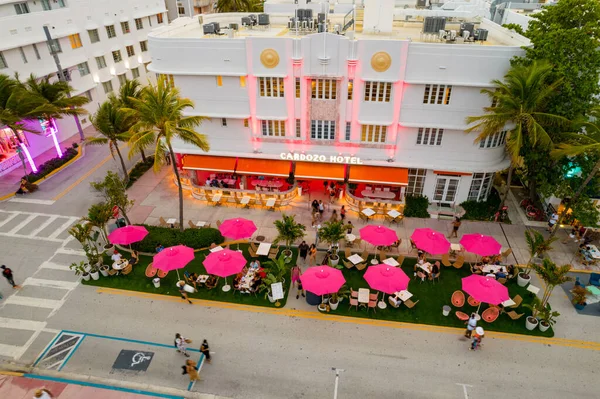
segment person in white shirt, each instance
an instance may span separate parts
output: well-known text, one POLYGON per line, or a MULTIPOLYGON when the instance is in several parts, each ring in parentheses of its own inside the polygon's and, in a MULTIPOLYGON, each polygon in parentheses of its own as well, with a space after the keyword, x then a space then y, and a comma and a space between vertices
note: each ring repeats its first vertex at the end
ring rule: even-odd
POLYGON ((548 229, 546 229, 550 232, 552 232, 552 231, 559 219, 559 215, 555 212, 554 212, 548 222, 548 229))
POLYGON ((120 262, 122 258, 122 255, 116 250, 114 250, 114 252, 111 258, 113 261, 114 262, 120 262))

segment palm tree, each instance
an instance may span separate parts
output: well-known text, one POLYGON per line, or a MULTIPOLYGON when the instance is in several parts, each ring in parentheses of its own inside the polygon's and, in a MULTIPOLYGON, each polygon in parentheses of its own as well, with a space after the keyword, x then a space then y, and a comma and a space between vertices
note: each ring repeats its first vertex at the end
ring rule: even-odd
POLYGON ((471 116, 466 118, 466 123, 474 125, 465 130, 466 134, 475 131, 480 132, 474 142, 479 142, 505 129, 507 125, 515 125, 508 130, 506 141, 506 150, 511 160, 505 191, 502 196, 499 210, 503 207, 511 182, 514 168, 523 165, 522 149, 527 142, 532 147, 547 149, 551 147, 553 141, 543 126, 561 126, 569 122, 564 118, 553 114, 541 112, 551 96, 562 82, 560 80, 550 84, 546 83, 552 70, 551 64, 534 61, 530 66, 513 66, 505 76, 503 81, 493 80, 494 89, 481 89, 481 93, 486 94, 497 105, 493 107, 484 107, 485 114, 478 116, 471 116))
POLYGON ((39 79, 31 75, 22 85, 32 97, 40 102, 39 106, 35 111, 40 114, 40 118, 52 124, 54 119, 60 119, 66 115, 76 117, 89 113, 82 106, 88 103, 89 99, 84 96, 75 96, 71 97, 72 88, 68 82, 60 81, 50 82, 50 75, 39 79))
POLYGON ((305 230, 306 226, 295 221, 295 215, 287 215, 283 214, 281 220, 276 220, 274 223, 278 233, 277 237, 274 239, 273 243, 276 244, 281 241, 285 242, 286 248, 285 252, 287 257, 290 257, 292 253, 290 249, 291 245, 297 240, 302 239, 306 235, 305 230))
MULTIPOLYGON (((596 106, 590 112, 588 120, 575 122, 576 128, 585 130, 585 134, 577 133, 565 134, 567 141, 558 145, 556 149, 551 152, 551 156, 558 159, 567 156, 575 156, 585 154, 589 154, 600 155, 600 106, 596 106)), ((598 160, 589 174, 570 200, 569 201, 569 206, 565 206, 559 217, 556 227, 550 234, 550 238, 554 236, 558 230, 558 226, 562 223, 572 205, 576 204, 583 192, 590 182, 596 175, 600 169, 600 160, 598 160)))
MULTIPOLYGON (((133 108, 133 103, 130 99, 140 99, 143 89, 141 85, 138 80, 134 79, 135 80, 127 80, 120 88, 117 97, 111 94, 111 98, 113 98, 119 103, 121 107, 130 109, 133 108)), ((144 162, 146 161, 146 157, 143 148, 139 148, 139 152, 144 162)))
POLYGON ((122 156, 119 147, 119 142, 127 142, 131 136, 129 132, 135 121, 132 113, 121 107, 114 97, 103 103, 94 115, 90 118, 93 125, 101 136, 93 137, 86 139, 85 143, 93 145, 103 145, 108 144, 113 157, 117 154, 120 161, 125 181, 128 182, 128 173, 122 156))
POLYGON ((573 280, 571 277, 567 276, 571 269, 571 265, 567 264, 560 266, 558 266, 549 259, 544 259, 542 264, 533 264, 532 267, 545 284, 544 292, 542 296, 541 303, 542 309, 545 309, 550 298, 552 292, 554 288, 565 283, 573 280))
POLYGON ((132 112, 137 121, 131 129, 132 134, 130 140, 130 155, 152 144, 155 146, 154 168, 157 172, 164 163, 167 156, 170 158, 172 167, 177 180, 179 196, 179 214, 180 230, 184 230, 183 217, 183 194, 179 172, 172 146, 172 142, 176 137, 187 143, 192 144, 205 151, 209 151, 209 144, 205 135, 199 133, 194 130, 205 118, 200 116, 183 116, 184 109, 195 107, 190 99, 181 97, 178 89, 170 86, 164 77, 160 76, 156 85, 147 86, 143 91, 140 99, 130 98, 133 104, 133 108, 127 110, 132 112))
POLYGON ((255 12, 262 11, 263 6, 261 1, 253 0, 218 0, 217 4, 217 8, 219 12, 223 13, 232 12, 255 12))

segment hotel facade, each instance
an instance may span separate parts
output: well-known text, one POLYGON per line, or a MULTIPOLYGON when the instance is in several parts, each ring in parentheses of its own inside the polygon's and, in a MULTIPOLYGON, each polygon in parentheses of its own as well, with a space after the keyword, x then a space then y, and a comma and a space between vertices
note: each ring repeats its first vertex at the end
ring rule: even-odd
MULTIPOLYGON (((237 13, 204 15, 197 18, 181 18, 152 32, 148 39, 152 57, 149 70, 163 76, 196 104, 190 114, 208 117, 198 131, 207 135, 211 148, 209 154, 179 140, 173 144, 189 186, 204 186, 206 174, 231 173, 242 175, 287 177, 291 171, 297 180, 322 180, 344 182, 369 189, 380 187, 397 193, 395 200, 402 202, 407 194, 425 194, 433 204, 453 206, 467 200, 484 200, 490 192, 494 174, 510 165, 504 149, 506 132, 502 131, 480 143, 474 143, 477 133, 465 134, 467 116, 482 114, 491 100, 479 90, 490 87, 493 79, 502 79, 509 68, 511 58, 523 54, 521 46, 528 45, 527 39, 505 29, 474 12, 454 12, 396 9, 392 1, 368 0, 365 5, 354 8, 351 4, 305 3, 265 3, 268 18, 237 13), (438 17, 445 15, 444 29, 423 29, 432 14, 438 17), (301 10, 310 9, 309 18, 301 10)), ((253 189, 246 181, 240 188, 253 189)))

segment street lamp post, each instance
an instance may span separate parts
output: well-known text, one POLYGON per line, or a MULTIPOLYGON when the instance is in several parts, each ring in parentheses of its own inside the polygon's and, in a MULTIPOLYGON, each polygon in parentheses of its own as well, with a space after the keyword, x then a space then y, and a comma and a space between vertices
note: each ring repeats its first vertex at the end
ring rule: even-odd
MULTIPOLYGON (((49 50, 55 62, 57 69, 57 74, 60 81, 66 82, 67 80, 63 72, 57 52, 53 44, 54 44, 47 25, 44 25, 43 28, 46 38, 49 50)), ((78 115, 74 115, 74 119, 82 142, 85 139, 78 115)), ((66 93, 68 97, 71 97, 70 93, 66 93)))

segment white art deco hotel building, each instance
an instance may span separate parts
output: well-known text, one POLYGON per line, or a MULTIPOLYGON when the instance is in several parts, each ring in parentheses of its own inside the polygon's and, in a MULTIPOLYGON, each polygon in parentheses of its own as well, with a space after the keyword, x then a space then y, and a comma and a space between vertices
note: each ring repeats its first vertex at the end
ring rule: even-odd
MULTIPOLYGON (((491 101, 479 91, 506 74, 512 57, 522 54, 522 47, 528 40, 472 12, 397 9, 390 0, 367 0, 365 6, 354 9, 351 4, 304 4, 300 3, 266 3, 267 17, 258 16, 256 26, 246 14, 211 14, 192 19, 181 18, 152 32, 149 37, 152 60, 149 70, 164 75, 195 103, 193 114, 209 117, 198 130, 208 136, 212 148, 208 154, 184 142, 176 142, 174 148, 190 184, 203 186, 207 175, 236 171, 236 176, 287 176, 291 170, 298 180, 323 180, 353 183, 357 193, 367 188, 395 193, 394 200, 402 202, 406 193, 426 194, 431 202, 452 206, 468 199, 483 200, 489 193, 494 173, 506 168, 509 162, 504 153, 505 131, 483 142, 474 144, 476 133, 466 134, 465 117, 480 114, 491 101), (445 15, 445 23, 424 30, 425 17, 445 15), (355 24, 344 31, 344 24, 354 18, 355 24), (218 34, 209 33, 215 28, 214 21, 220 25, 218 34), (320 10, 331 11, 319 17, 320 10), (327 20, 319 29, 319 20, 327 20)), ((235 188, 253 188, 247 180, 236 180, 235 188)))

